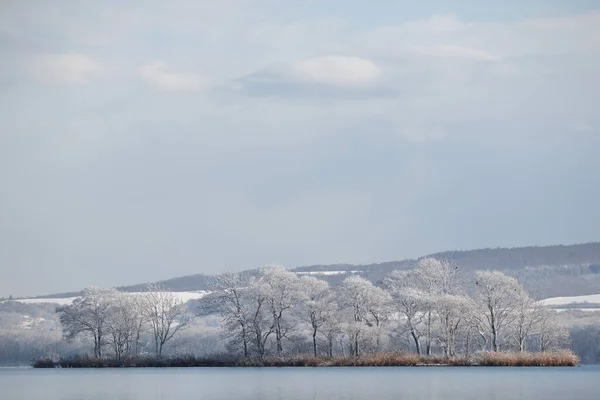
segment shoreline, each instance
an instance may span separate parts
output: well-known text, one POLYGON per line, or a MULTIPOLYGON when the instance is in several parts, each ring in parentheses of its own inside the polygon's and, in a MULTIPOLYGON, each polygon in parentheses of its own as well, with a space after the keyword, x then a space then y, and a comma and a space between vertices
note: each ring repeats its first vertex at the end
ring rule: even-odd
POLYGON ((483 352, 470 357, 420 356, 410 353, 382 353, 365 355, 357 357, 335 357, 331 358, 308 356, 292 356, 257 358, 252 359, 232 358, 224 356, 204 357, 187 356, 166 358, 140 357, 133 357, 121 360, 111 359, 99 359, 82 356, 54 361, 48 358, 42 358, 34 361, 31 366, 38 369, 45 368, 220 368, 224 367, 235 368, 317 367, 498 367, 574 367, 579 365, 579 360, 570 350, 539 353, 492 352, 483 352))

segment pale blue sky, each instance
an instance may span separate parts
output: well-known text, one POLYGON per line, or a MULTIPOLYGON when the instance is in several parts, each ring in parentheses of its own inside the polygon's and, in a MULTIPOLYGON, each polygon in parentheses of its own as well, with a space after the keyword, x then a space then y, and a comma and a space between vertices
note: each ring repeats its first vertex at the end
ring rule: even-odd
POLYGON ((600 5, 598 1, 430 1, 426 5, 405 1, 228 0, 214 1, 13 1, 0 4, 0 296, 36 294, 149 281, 181 275, 247 269, 275 261, 289 267, 321 263, 370 263, 414 257, 441 250, 585 242, 600 240, 600 113, 600 5))

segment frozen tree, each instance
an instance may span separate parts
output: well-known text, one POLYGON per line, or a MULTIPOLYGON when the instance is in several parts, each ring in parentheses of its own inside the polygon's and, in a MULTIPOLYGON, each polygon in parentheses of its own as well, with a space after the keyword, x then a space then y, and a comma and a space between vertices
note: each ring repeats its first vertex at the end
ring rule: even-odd
POLYGON ((137 343, 136 342, 140 333, 142 317, 138 308, 134 297, 125 293, 115 292, 110 300, 109 311, 106 320, 106 325, 108 329, 108 341, 115 353, 115 359, 119 362, 126 356, 130 354, 137 343))
POLYGON ((499 339, 502 331, 515 321, 515 311, 518 305, 518 298, 523 290, 517 280, 502 273, 497 271, 476 271, 475 276, 476 290, 475 299, 480 308, 482 325, 486 328, 491 338, 492 351, 499 351, 499 339))
MULTIPOLYGON (((325 326, 328 328, 332 326, 332 322, 337 311, 337 304, 327 282, 310 276, 300 277, 299 284, 300 292, 303 302, 304 314, 310 325, 312 332, 313 353, 316 358, 317 355, 317 336, 321 327, 325 326)), ((334 333, 329 330, 326 334, 328 342, 328 353, 332 356, 333 335, 327 337, 327 333, 334 333)))
POLYGON ((330 314, 328 318, 324 320, 320 330, 321 335, 325 340, 327 348, 327 354, 329 357, 333 357, 334 344, 338 338, 342 335, 342 329, 340 320, 338 312, 339 306, 334 296, 330 305, 334 311, 330 314))
POLYGON ((217 276, 214 284, 212 288, 215 294, 213 298, 214 304, 223 318, 222 321, 223 330, 227 336, 243 350, 243 354, 246 359, 249 355, 249 351, 250 331, 248 318, 249 316, 248 309, 247 288, 249 281, 248 275, 240 273, 231 273, 227 272, 217 276))
POLYGON ((425 336, 425 344, 426 354, 431 354, 432 346, 434 319, 437 311, 442 328, 445 333, 443 342, 447 351, 451 350, 448 345, 449 336, 454 330, 448 317, 456 314, 451 311, 452 305, 457 305, 453 296, 459 293, 460 283, 457 267, 450 262, 431 258, 425 258, 420 260, 414 269, 406 271, 393 271, 386 279, 384 283, 394 298, 395 309, 406 318, 407 327, 415 344, 417 353, 422 354, 421 337, 425 336), (444 304, 445 299, 451 302, 448 304, 444 304))
POLYGON ((266 352, 266 342, 274 331, 271 315, 268 315, 268 308, 266 291, 263 282, 259 279, 251 278, 248 283, 246 294, 246 309, 250 341, 253 346, 255 354, 262 359, 266 352))
POLYGON ((440 260, 428 257, 420 260, 413 271, 415 275, 413 279, 416 286, 425 292, 433 295, 438 294, 454 294, 460 286, 460 276, 458 273, 458 267, 449 261, 445 260, 440 260))
POLYGON ((538 309, 538 314, 536 331, 536 335, 539 348, 539 351, 543 352, 555 349, 568 344, 570 339, 569 337, 569 333, 563 326, 562 328, 556 319, 557 315, 556 311, 543 306, 538 309))
POLYGON ((544 313, 544 306, 530 297, 525 291, 521 289, 515 293, 515 299, 514 320, 512 326, 513 335, 516 346, 520 352, 524 352, 526 349, 526 341, 534 333, 536 328, 542 320, 544 313))
POLYGON ((87 288, 82 291, 82 296, 75 299, 71 305, 58 307, 56 311, 59 315, 60 320, 66 338, 70 340, 82 334, 92 338, 94 345, 94 357, 98 358, 102 357, 102 350, 107 342, 107 323, 111 310, 112 300, 117 292, 113 289, 87 288))
POLYGON ((414 287, 413 288, 412 271, 407 271, 395 270, 385 279, 384 284, 387 287, 393 298, 393 306, 396 311, 400 313, 400 316, 405 318, 407 327, 414 342, 417 353, 421 355, 421 344, 420 339, 422 335, 422 329, 424 313, 426 309, 425 295, 414 287))
MULTIPOLYGON (((412 270, 408 276, 411 285, 422 293, 423 297, 422 301, 424 305, 424 314, 426 355, 431 355, 433 333, 432 331, 434 320, 434 306, 439 304, 438 296, 450 294, 454 294, 458 285, 458 269, 455 265, 448 261, 431 258, 425 258, 420 260, 417 266, 412 270)), ((449 326, 444 326, 444 330, 448 330, 449 326)))
POLYGON ((474 305, 470 298, 461 295, 443 294, 436 296, 433 309, 439 319, 441 328, 438 337, 440 343, 446 357, 453 357, 456 353, 456 338, 461 328, 468 323, 468 316, 474 305))
POLYGON ((283 345, 282 341, 294 326, 289 319, 286 319, 286 315, 291 309, 300 300, 299 285, 299 278, 293 273, 284 269, 283 267, 275 265, 268 265, 260 268, 260 288, 263 292, 267 306, 272 316, 272 326, 275 334, 276 346, 276 351, 278 355, 283 354, 283 345))
POLYGON ((185 312, 184 305, 174 293, 166 291, 159 285, 149 285, 143 294, 142 303, 142 312, 149 326, 154 338, 155 348, 155 353, 157 357, 162 357, 163 347, 178 331, 187 326, 189 319, 185 312))
POLYGON ((389 317, 389 309, 390 298, 389 294, 382 289, 373 285, 371 282, 359 276, 349 276, 342 282, 340 290, 340 299, 341 305, 350 309, 352 321, 348 326, 351 351, 354 356, 359 356, 361 352, 361 345, 365 335, 370 334, 375 335, 378 347, 380 338, 380 330, 382 322, 389 317))
POLYGON ((134 353, 136 356, 139 355, 139 351, 141 335, 147 327, 147 319, 145 313, 143 312, 144 308, 144 295, 136 293, 134 294, 129 294, 131 302, 131 306, 135 309, 136 319, 136 324, 133 342, 134 346, 134 353))
POLYGON ((463 348, 465 356, 469 356, 473 351, 486 349, 488 341, 485 330, 485 325, 483 322, 483 318, 480 305, 471 297, 466 297, 468 307, 462 317, 462 330, 463 348))

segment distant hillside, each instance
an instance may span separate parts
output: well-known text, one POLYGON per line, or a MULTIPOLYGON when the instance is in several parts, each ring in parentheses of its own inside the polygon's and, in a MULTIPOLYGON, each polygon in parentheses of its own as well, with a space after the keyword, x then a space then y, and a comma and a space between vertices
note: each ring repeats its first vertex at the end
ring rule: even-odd
MULTIPOLYGON (((433 257, 452 261, 461 269, 467 278, 473 271, 481 269, 499 270, 514 276, 521 281, 533 296, 540 298, 587 295, 600 293, 600 242, 573 245, 537 246, 530 247, 483 249, 464 251, 447 251, 422 257, 433 257)), ((336 287, 349 273, 359 274, 379 285, 385 276, 395 269, 411 269, 419 259, 387 262, 378 264, 360 265, 345 264, 305 266, 291 269, 300 274, 310 274, 326 280, 336 287)), ((214 277, 209 275, 197 274, 158 282, 168 289, 174 291, 189 291, 209 289, 214 277)), ((119 287, 123 291, 140 291, 147 285, 143 284, 119 287)), ((43 297, 68 297, 74 293, 52 295, 43 297)), ((257 270, 248 270, 251 275, 257 270)))

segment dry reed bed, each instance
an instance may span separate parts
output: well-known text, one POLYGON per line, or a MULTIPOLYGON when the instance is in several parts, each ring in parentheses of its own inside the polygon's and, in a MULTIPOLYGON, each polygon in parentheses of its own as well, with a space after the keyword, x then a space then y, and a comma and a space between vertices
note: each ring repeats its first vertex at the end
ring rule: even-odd
POLYGON ((107 368, 124 367, 128 368, 143 367, 382 367, 405 366, 503 366, 507 367, 528 366, 546 367, 559 366, 576 366, 580 360, 571 351, 556 351, 539 353, 501 352, 482 352, 470 357, 459 356, 453 357, 435 356, 421 356, 411 353, 381 353, 364 355, 359 357, 336 357, 332 358, 305 356, 267 357, 263 359, 234 359, 230 357, 222 356, 199 358, 191 356, 158 359, 147 357, 141 357, 129 358, 119 361, 112 359, 99 359, 88 357, 75 357, 67 359, 62 359, 56 362, 46 358, 39 359, 32 364, 34 368, 107 368))
POLYGON ((560 351, 534 353, 524 352, 522 353, 486 352, 478 354, 478 364, 482 366, 509 366, 513 367, 524 366, 537 366, 541 367, 558 366, 576 366, 579 362, 578 356, 569 351, 564 350, 560 351))

